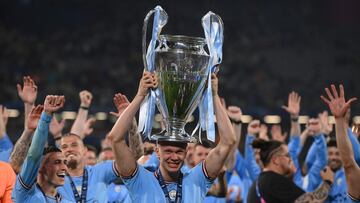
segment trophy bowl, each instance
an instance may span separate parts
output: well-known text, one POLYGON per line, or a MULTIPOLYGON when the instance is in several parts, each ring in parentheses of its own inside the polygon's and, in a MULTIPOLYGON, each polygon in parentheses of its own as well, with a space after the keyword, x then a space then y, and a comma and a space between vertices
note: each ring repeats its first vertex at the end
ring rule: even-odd
POLYGON ((164 120, 166 128, 158 134, 152 135, 151 139, 162 141, 193 142, 197 139, 186 133, 184 128, 189 117, 197 107, 202 96, 205 88, 207 77, 207 68, 209 61, 209 55, 204 49, 206 42, 204 38, 183 36, 181 35, 160 35, 158 41, 158 45, 155 51, 155 58, 154 65, 158 80, 158 88, 156 92, 156 104, 164 120))

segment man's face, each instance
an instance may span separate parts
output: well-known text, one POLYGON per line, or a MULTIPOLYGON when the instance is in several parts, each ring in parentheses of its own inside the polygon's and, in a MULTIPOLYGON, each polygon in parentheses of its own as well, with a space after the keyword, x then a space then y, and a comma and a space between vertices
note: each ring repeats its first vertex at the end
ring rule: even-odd
POLYGON ((188 143, 187 150, 186 160, 187 164, 191 167, 194 167, 195 165, 194 159, 193 157, 194 153, 194 149, 195 145, 194 143, 188 143))
POLYGON ((157 156, 159 157, 160 164, 167 172, 172 173, 178 172, 181 168, 183 164, 184 160, 186 156, 186 147, 182 147, 165 145, 159 145, 156 149, 157 156))
POLYGON ((83 161, 85 154, 87 150, 82 141, 78 137, 74 136, 66 136, 61 139, 61 149, 67 161, 68 167, 71 168, 76 168, 77 165, 83 161))
POLYGON ((39 175, 41 175, 43 180, 48 182, 55 186, 55 187, 64 185, 65 180, 65 176, 68 169, 66 164, 66 160, 64 156, 61 152, 53 152, 49 153, 45 156, 39 171, 39 175))
POLYGON ((275 153, 273 156, 274 161, 282 171, 282 175, 289 176, 290 176, 297 170, 294 170, 295 168, 294 164, 289 154, 288 149, 286 145, 282 145, 280 151, 275 153))
POLYGON ((194 153, 193 160, 194 158, 194 164, 196 165, 200 163, 201 161, 205 160, 209 153, 211 149, 212 148, 206 148, 201 145, 197 145, 195 148, 194 153))
POLYGON ((88 150, 85 155, 86 163, 86 165, 91 165, 91 166, 96 164, 96 155, 94 151, 92 151, 88 150))
POLYGON ((328 165, 331 169, 331 170, 335 172, 335 171, 339 170, 342 166, 342 161, 341 159, 339 150, 334 146, 330 147, 328 147, 328 165))

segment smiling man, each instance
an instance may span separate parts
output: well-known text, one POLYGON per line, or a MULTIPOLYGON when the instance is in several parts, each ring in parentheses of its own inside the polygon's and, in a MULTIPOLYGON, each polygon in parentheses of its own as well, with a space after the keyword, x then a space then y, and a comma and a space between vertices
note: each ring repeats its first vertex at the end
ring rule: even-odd
POLYGON ((60 202, 65 203, 69 201, 61 196, 57 191, 57 187, 63 185, 65 181, 65 176, 67 169, 66 162, 64 157, 59 149, 55 147, 44 148, 48 136, 49 124, 52 118, 52 114, 63 106, 65 100, 63 96, 47 96, 44 103, 44 107, 40 105, 34 108, 30 114, 29 119, 29 123, 37 126, 27 156, 20 172, 17 178, 15 188, 13 192, 13 198, 15 202, 30 203, 34 202, 39 203, 45 203, 60 202))
POLYGON ((148 93, 149 88, 157 88, 157 79, 156 75, 145 71, 140 82, 138 93, 128 107, 120 116, 109 135, 109 139, 112 140, 117 166, 126 186, 128 189, 133 202, 150 203, 154 202, 159 203, 163 203, 168 202, 172 203, 187 202, 203 202, 207 192, 223 166, 226 158, 231 149, 235 143, 235 135, 228 116, 225 109, 222 105, 219 97, 217 93, 218 87, 218 80, 215 74, 212 75, 213 99, 215 112, 218 122, 218 132, 221 138, 219 144, 213 149, 209 153, 205 160, 197 165, 189 171, 182 173, 180 169, 183 165, 186 157, 186 151, 187 143, 162 141, 158 141, 156 151, 160 164, 159 169, 154 173, 147 170, 142 166, 137 164, 135 159, 133 153, 127 145, 125 139, 125 135, 131 124, 132 119, 135 115, 144 99, 148 93))

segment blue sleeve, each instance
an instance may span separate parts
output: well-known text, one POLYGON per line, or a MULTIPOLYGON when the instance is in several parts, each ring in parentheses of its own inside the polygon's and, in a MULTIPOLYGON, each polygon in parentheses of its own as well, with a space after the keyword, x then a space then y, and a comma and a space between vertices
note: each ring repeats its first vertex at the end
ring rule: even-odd
POLYGON ((305 163, 307 168, 307 170, 309 170, 314 162, 315 162, 316 156, 316 147, 314 143, 313 142, 307 154, 305 159, 305 163))
MULTIPOLYGON (((191 169, 188 175, 189 176, 188 179, 190 179, 192 183, 199 186, 201 195, 204 196, 205 196, 212 185, 214 181, 210 178, 208 176, 205 168, 204 161, 203 161, 191 169)), ((185 185, 185 182, 182 183, 185 185)))
POLYGON ((7 134, 6 134, 2 137, 4 138, 0 138, 0 161, 8 162, 9 158, 13 148, 13 144, 9 138, 7 134))
POLYGON ((239 176, 240 178, 244 178, 243 177, 246 171, 245 162, 244 158, 243 158, 238 149, 236 151, 235 164, 233 170, 231 170, 231 171, 235 170, 239 176))
POLYGON ((35 183, 42 158, 43 151, 47 140, 48 135, 49 125, 50 122, 52 117, 43 112, 41 116, 37 127, 34 134, 30 147, 23 165, 21 171, 20 170, 19 180, 21 184, 24 188, 30 189, 33 184, 35 183))
POLYGON ((92 170, 94 170, 95 177, 99 179, 101 181, 107 183, 105 184, 110 184, 119 177, 119 175, 115 167, 115 162, 113 161, 106 161, 99 163, 92 167, 92 170))
POLYGON ((254 151, 252 146, 253 140, 256 138, 253 136, 248 134, 246 137, 245 150, 245 165, 250 177, 253 181, 256 180, 259 175, 261 171, 261 170, 257 163, 256 162, 254 151))
POLYGON ((327 165, 328 156, 327 158, 327 149, 326 140, 323 134, 318 135, 314 136, 315 140, 313 145, 315 146, 316 152, 316 160, 308 170, 309 179, 309 183, 308 188, 303 188, 307 191, 313 191, 321 184, 322 180, 322 179, 320 175, 321 170, 327 165))
POLYGON ((360 144, 356 137, 350 128, 347 129, 347 130, 350 141, 352 145, 354 156, 356 162, 359 167, 360 165, 360 144))
POLYGON ((155 152, 153 152, 150 157, 148 161, 144 164, 143 163, 143 167, 147 169, 148 170, 153 172, 157 170, 159 166, 159 161, 157 157, 155 152))
MULTIPOLYGON (((153 194, 157 192, 156 187, 159 187, 161 191, 161 189, 158 183, 157 179, 155 178, 153 173, 147 170, 142 166, 141 165, 137 165, 137 167, 133 175, 129 177, 122 177, 122 179, 126 187, 129 191, 129 193, 131 197, 134 202, 139 202, 143 200, 144 199, 149 199, 149 193, 152 192, 153 194)), ((157 196, 153 196, 153 198, 151 199, 160 198, 161 194, 157 196)))
POLYGON ((289 153, 293 161, 296 168, 296 171, 294 175, 293 180, 297 186, 301 187, 303 184, 301 169, 300 165, 298 161, 298 154, 301 148, 301 140, 300 136, 291 136, 290 139, 288 146, 289 150, 289 153))

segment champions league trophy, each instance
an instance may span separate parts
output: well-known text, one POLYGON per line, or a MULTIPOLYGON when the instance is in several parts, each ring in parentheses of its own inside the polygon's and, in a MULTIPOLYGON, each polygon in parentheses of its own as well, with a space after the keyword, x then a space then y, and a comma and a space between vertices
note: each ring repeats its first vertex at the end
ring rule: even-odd
POLYGON ((144 21, 143 34, 143 57, 145 70, 156 73, 158 78, 158 87, 150 92, 142 104, 140 111, 139 126, 139 130, 150 139, 154 140, 184 142, 195 142, 194 133, 190 135, 185 132, 184 128, 189 117, 198 106, 200 115, 198 126, 197 126, 194 132, 199 128, 199 132, 203 129, 207 130, 208 139, 214 141, 215 136, 214 123, 214 117, 211 88, 211 73, 217 71, 217 65, 221 62, 222 52, 223 30, 223 24, 220 17, 210 12, 203 17, 202 22, 206 38, 184 36, 180 35, 160 35, 161 29, 167 22, 168 17, 165 11, 159 6, 148 13, 144 21), (155 135, 151 135, 152 123, 155 110, 155 102, 164 120, 166 127, 163 131, 155 135), (153 13, 154 19, 152 33, 152 37, 146 52, 146 35, 148 20, 153 13), (204 50, 206 44, 209 52, 209 54, 204 50))

